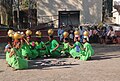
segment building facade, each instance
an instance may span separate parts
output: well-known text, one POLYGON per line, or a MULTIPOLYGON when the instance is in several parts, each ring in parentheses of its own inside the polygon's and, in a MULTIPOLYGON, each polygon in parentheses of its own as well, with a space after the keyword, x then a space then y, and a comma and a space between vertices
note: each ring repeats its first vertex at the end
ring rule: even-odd
POLYGON ((12 15, 12 0, 0 0, 0 24, 5 25, 13 24, 12 23, 12 17, 11 19, 12 15))
MULTIPOLYGON (((78 17, 79 17, 79 23, 98 23, 102 21, 102 1, 104 0, 37 0, 37 17, 38 23, 48 22, 51 21, 55 21, 54 24, 55 22, 56 26, 59 24, 61 24, 56 20, 59 20, 59 12, 62 11, 79 11, 80 13, 78 17)), ((71 21, 71 23, 75 20, 74 17, 71 21)), ((64 21, 64 18, 63 19, 64 21)))
MULTIPOLYGON (((46 23, 53 22, 55 26, 55 27, 59 27, 57 26, 62 23, 70 25, 73 24, 78 24, 76 25, 87 23, 98 23, 102 21, 102 12, 103 6, 102 8, 103 2, 103 0, 19 0, 19 14, 17 10, 18 6, 14 4, 17 4, 17 2, 14 2, 14 0, 2 0, 1 2, 7 1, 6 2, 5 4, 11 2, 9 1, 13 1, 12 6, 10 6, 11 8, 12 9, 4 7, 6 6, 1 5, 2 7, 1 9, 3 11, 0 11, 1 19, 0 17, 1 24, 6 24, 7 26, 8 21, 12 20, 12 23, 16 25, 21 24, 21 26, 25 25, 26 27, 31 25, 29 24, 32 24, 46 23), (3 15, 4 12, 8 14, 10 14, 7 12, 11 12, 12 13, 11 18, 7 17, 7 15, 3 15), (5 9, 11 10, 12 11, 8 11, 5 9), (2 9, 2 8, 6 8, 4 9, 2 9), (19 23, 18 21, 19 19, 19 23)), ((16 1, 18 0, 15 0, 16 1)))
POLYGON ((113 7, 114 5, 113 10, 113 18, 114 18, 113 22, 117 24, 120 24, 120 0, 113 0, 113 7))

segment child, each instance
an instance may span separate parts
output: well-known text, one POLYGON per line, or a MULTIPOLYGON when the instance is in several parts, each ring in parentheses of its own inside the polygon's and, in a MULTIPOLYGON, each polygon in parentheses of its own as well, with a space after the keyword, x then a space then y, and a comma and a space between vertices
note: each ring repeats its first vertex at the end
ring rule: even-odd
POLYGON ((12 48, 9 56, 10 58, 11 63, 11 67, 15 70, 21 69, 25 69, 28 68, 28 61, 24 59, 21 53, 21 47, 20 49, 21 44, 19 40, 15 40, 13 46, 13 48, 12 48))
POLYGON ((89 59, 94 53, 94 50, 93 50, 91 45, 87 42, 87 38, 84 38, 83 41, 84 45, 83 46, 83 52, 81 53, 80 60, 85 60, 85 61, 89 59))
POLYGON ((81 51, 82 46, 79 41, 79 38, 77 37, 75 37, 75 44, 73 46, 69 45, 72 49, 70 52, 71 56, 74 58, 80 57, 81 52, 82 50, 81 51))
POLYGON ((67 58, 69 55, 70 50, 69 45, 68 38, 64 38, 63 42, 64 40, 63 44, 63 48, 61 52, 62 54, 66 54, 67 58))

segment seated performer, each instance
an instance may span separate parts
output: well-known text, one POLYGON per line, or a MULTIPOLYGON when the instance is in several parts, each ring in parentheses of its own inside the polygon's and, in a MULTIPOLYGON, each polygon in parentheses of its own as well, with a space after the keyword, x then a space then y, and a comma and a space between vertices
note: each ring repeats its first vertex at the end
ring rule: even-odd
POLYGON ((87 38, 84 38, 83 41, 84 45, 83 46, 83 50, 80 57, 80 60, 85 60, 85 61, 91 58, 91 57, 94 53, 94 50, 93 50, 91 45, 87 42, 87 38))
POLYGON ((36 45, 34 41, 33 41, 31 42, 30 43, 30 49, 32 53, 32 55, 31 59, 33 59, 37 58, 39 53, 38 52, 36 48, 36 45))
POLYGON ((15 70, 21 69, 25 69, 28 68, 28 61, 24 59, 22 55, 20 46, 21 46, 20 40, 15 40, 13 45, 13 49, 12 47, 9 57, 10 57, 11 65, 11 67, 15 70))
POLYGON ((77 37, 75 37, 74 42, 75 40, 75 44, 73 46, 69 45, 72 49, 70 52, 71 56, 74 58, 80 57, 80 55, 82 51, 81 49, 82 47, 81 43, 79 42, 79 38, 77 37))
POLYGON ((10 42, 8 42, 8 43, 5 47, 4 53, 5 51, 6 55, 6 62, 8 65, 9 67, 10 65, 9 55, 12 47, 10 44, 10 42))
POLYGON ((48 45, 47 48, 49 52, 51 57, 56 58, 56 57, 60 57, 61 53, 60 52, 59 44, 54 38, 53 40, 53 36, 49 36, 49 38, 48 36, 49 40, 46 44, 48 45))
POLYGON ((70 48, 69 45, 68 38, 64 38, 63 41, 64 41, 63 44, 63 48, 61 52, 63 55, 64 53, 66 57, 69 57, 70 48))
POLYGON ((27 40, 29 45, 30 50, 32 54, 30 57, 30 59, 34 59, 38 57, 38 52, 36 48, 36 45, 34 41, 31 42, 31 36, 29 36, 31 35, 27 36, 27 40))
POLYGON ((30 46, 28 45, 30 45, 28 41, 24 38, 22 38, 21 41, 22 47, 21 45, 22 53, 23 57, 27 59, 33 58, 32 57, 32 53, 30 49, 30 46))
POLYGON ((40 40, 42 39, 38 37, 37 40, 38 38, 38 42, 36 42, 36 48, 39 54, 37 55, 41 58, 44 58, 44 55, 46 55, 46 50, 47 52, 45 43, 40 40))

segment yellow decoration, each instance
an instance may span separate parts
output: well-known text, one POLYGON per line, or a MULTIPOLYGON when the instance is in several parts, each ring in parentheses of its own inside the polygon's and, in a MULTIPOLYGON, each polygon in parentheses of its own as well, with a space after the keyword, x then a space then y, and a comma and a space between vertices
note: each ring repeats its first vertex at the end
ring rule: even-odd
POLYGON ((22 38, 22 35, 20 33, 16 32, 15 32, 13 37, 14 39, 18 39, 22 38))
POLYGON ((13 30, 9 30, 8 32, 8 36, 11 37, 13 37, 11 36, 15 33, 14 32, 13 30))
POLYGON ((43 34, 39 31, 36 31, 36 35, 41 36, 43 34))
POLYGON ((32 31, 31 30, 27 30, 26 33, 27 37, 28 36, 32 34, 32 31))
POLYGON ((49 29, 48 31, 48 35, 52 35, 54 33, 53 29, 49 29))
POLYGON ((64 38, 67 38, 69 34, 68 32, 64 32, 63 34, 64 38))
POLYGON ((75 31, 74 34, 75 35, 80 35, 79 31, 75 31))
POLYGON ((89 32, 87 31, 86 31, 82 34, 85 36, 89 36, 89 32))
POLYGON ((22 32, 20 33, 22 38, 26 35, 22 32))

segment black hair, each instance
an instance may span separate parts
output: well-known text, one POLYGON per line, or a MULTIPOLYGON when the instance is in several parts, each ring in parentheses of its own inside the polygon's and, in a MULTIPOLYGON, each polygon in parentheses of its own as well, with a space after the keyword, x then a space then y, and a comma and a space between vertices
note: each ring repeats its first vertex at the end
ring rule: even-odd
POLYGON ((38 42, 41 42, 41 38, 39 37, 37 37, 38 42))
POLYGON ((83 39, 87 41, 87 38, 83 38, 83 39))
POLYGON ((81 31, 83 28, 81 25, 80 27, 81 31))
POLYGON ((48 36, 52 39, 53 39, 53 35, 48 36))
POLYGON ((68 38, 65 38, 66 41, 68 41, 68 38))
POLYGON ((75 38, 78 40, 78 37, 75 38))

